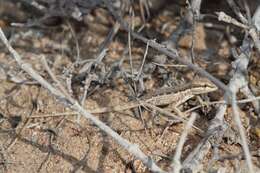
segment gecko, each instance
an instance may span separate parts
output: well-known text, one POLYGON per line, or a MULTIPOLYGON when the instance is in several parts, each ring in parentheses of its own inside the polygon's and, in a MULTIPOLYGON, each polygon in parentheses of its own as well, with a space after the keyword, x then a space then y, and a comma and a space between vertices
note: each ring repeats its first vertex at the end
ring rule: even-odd
MULTIPOLYGON (((155 96, 145 99, 143 99, 131 101, 127 103, 114 106, 103 107, 91 110, 87 110, 89 113, 96 114, 111 112, 118 112, 138 107, 140 106, 149 107, 152 109, 156 106, 161 106, 168 105, 172 104, 176 108, 191 98, 197 95, 208 93, 215 91, 218 89, 214 84, 207 80, 195 80, 188 85, 183 86, 183 88, 176 92, 171 92, 171 90, 169 87, 168 91, 169 93, 155 96)), ((57 113, 41 115, 36 115, 30 117, 32 118, 39 118, 48 117, 63 116, 68 115, 79 114, 76 112, 66 112, 62 113, 57 113)))

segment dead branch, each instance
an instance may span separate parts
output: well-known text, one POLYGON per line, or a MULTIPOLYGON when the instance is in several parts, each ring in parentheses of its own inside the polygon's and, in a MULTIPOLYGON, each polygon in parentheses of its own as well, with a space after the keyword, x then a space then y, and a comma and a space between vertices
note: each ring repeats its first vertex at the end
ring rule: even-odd
POLYGON ((0 29, 0 37, 2 41, 18 64, 18 65, 34 79, 40 83, 43 87, 49 90, 51 94, 52 94, 60 101, 67 106, 83 115, 86 118, 90 120, 97 126, 102 130, 105 132, 114 139, 123 147, 130 153, 134 155, 134 156, 142 161, 151 171, 156 172, 164 172, 164 171, 160 169, 150 157, 145 155, 139 148, 137 144, 132 144, 128 141, 120 136, 119 134, 114 131, 108 126, 95 117, 84 109, 78 102, 68 95, 63 93, 65 91, 61 91, 50 84, 35 71, 34 71, 30 65, 30 64, 23 62, 22 58, 20 56, 11 46, 5 36, 1 28, 0 29))

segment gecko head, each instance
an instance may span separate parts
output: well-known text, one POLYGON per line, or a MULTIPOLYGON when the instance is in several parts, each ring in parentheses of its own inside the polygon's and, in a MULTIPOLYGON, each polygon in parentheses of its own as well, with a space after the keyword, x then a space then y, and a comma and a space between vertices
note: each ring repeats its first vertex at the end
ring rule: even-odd
POLYGON ((192 81, 192 86, 191 91, 192 89, 193 94, 200 94, 212 92, 217 90, 218 89, 217 86, 207 79, 203 79, 205 78, 201 79, 196 80, 196 79, 192 81))

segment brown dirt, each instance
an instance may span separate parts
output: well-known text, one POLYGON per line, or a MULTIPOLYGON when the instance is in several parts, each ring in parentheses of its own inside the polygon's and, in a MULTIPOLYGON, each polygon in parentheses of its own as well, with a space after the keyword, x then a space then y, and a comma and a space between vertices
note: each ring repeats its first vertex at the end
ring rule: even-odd
MULTIPOLYGON (((0 146, 0 172, 6 172, 10 173, 19 172, 100 172, 108 173, 113 172, 131 172, 132 167, 138 172, 149 172, 145 166, 121 147, 112 139, 102 132, 89 121, 81 117, 78 125, 76 115, 57 116, 42 118, 27 118, 30 116, 43 115, 56 115, 56 113, 63 113, 70 112, 69 108, 64 106, 45 89, 37 85, 17 84, 11 81, 9 72, 16 76, 20 76, 30 80, 29 76, 21 71, 7 51, 1 45, 0 63, 11 69, 4 69, 0 77, 0 112, 5 118, 1 119, 0 146), (22 118, 17 127, 12 127, 11 119, 16 115, 22 118), (36 102, 37 107, 33 108, 36 102)), ((169 125, 161 118, 156 117, 158 121, 152 122, 152 112, 143 111, 142 116, 143 120, 135 115, 133 109, 122 112, 112 112, 95 115, 123 137, 133 143, 138 144, 142 151, 153 158, 164 171, 168 169, 184 124, 169 125)), ((62 29, 44 31, 42 36, 37 36, 37 31, 29 29, 16 29, 17 39, 13 46, 23 57, 25 61, 30 63, 34 68, 50 82, 53 82, 45 71, 40 61, 40 56, 45 56, 50 64, 53 71, 61 82, 66 85, 63 74, 65 69, 70 68, 76 56, 75 43, 68 26, 64 25, 62 29)), ((197 63, 226 83, 230 76, 227 75, 231 67, 230 46, 226 39, 216 41, 217 34, 211 33, 214 40, 209 41, 208 35, 209 31, 200 24, 196 29, 195 50, 197 54, 197 63), (203 52, 209 48, 217 48, 216 54, 209 62, 202 58, 203 52)), ((131 95, 128 85, 121 79, 115 79, 112 86, 101 86, 85 101, 84 106, 88 110, 111 105, 116 105, 128 102, 131 95)), ((78 31, 78 35, 82 58, 86 60, 95 58, 98 47, 105 37, 109 29, 109 24, 85 18, 86 23, 91 22, 96 24, 78 31)), ((122 58, 123 52, 127 46, 125 32, 121 39, 116 38, 109 47, 108 55, 104 61, 106 68, 109 68, 112 62, 122 58)), ((186 68, 170 67, 166 69, 171 72, 172 80, 177 83, 186 82, 194 78, 194 73, 186 68)), ((201 139, 194 128, 189 134, 183 150, 183 159, 201 139)), ((260 88, 259 75, 260 63, 255 54, 255 63, 250 70, 249 76, 256 91, 260 88)), ((135 69, 139 69, 145 48, 134 41, 132 51, 135 69)), ((241 149, 239 144, 229 145, 223 142, 220 147, 220 153, 224 155, 239 153, 241 149)), ((257 128, 248 133, 251 148, 256 149, 260 147, 259 140, 260 136, 257 128)), ((188 35, 180 39, 180 50, 183 55, 188 55, 192 37, 188 35)), ((154 75, 150 78, 146 79, 144 85, 148 89, 156 90, 161 82, 160 77, 154 75)), ((210 169, 224 167, 227 172, 234 172, 235 161, 215 162, 210 169)), ((150 22, 158 29, 157 25, 162 25, 162 21, 172 17, 170 11, 157 16, 150 22)), ((164 29, 161 34, 166 36, 176 28, 179 18, 175 17, 164 29)), ((241 110, 241 115, 245 128, 249 122, 248 116, 251 105, 247 104, 241 110)), ((210 100, 221 99, 221 92, 217 92, 210 95, 210 100)), ((79 85, 75 85, 75 99, 81 94, 82 90, 79 85)), ((202 129, 206 129, 209 121, 202 117, 201 119, 204 123, 202 129)), ((226 115, 226 119, 232 124, 230 110, 226 115)), ((208 163, 213 153, 209 153, 204 162, 208 163)), ((124 66, 126 71, 130 70, 127 59, 124 66)), ((96 10, 90 17, 95 18, 100 11, 96 10)), ((187 106, 198 103, 194 98, 187 106)), ((254 163, 259 166, 260 161, 254 158, 254 163)), ((151 53, 148 58, 153 59, 155 54, 151 53)), ((4 26, 4 20, 0 20, 0 26, 4 26)), ((109 15, 101 11, 101 15, 109 15)), ((141 21, 141 17, 135 17, 141 21)), ((198 120, 197 124, 202 123, 198 120)))

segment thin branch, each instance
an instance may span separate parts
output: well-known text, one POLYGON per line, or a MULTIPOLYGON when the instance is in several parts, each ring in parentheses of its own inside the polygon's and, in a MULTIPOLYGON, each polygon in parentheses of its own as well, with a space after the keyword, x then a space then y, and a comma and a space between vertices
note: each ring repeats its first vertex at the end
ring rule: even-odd
POLYGON ((40 83, 43 87, 47 89, 56 97, 62 100, 63 101, 62 103, 66 105, 69 104, 70 108, 77 111, 81 114, 86 118, 90 120, 98 127, 114 139, 123 147, 130 153, 134 155, 134 156, 142 161, 151 171, 156 172, 165 172, 159 168, 151 158, 151 157, 145 155, 139 148, 137 144, 132 144, 127 140, 123 138, 117 133, 114 131, 108 126, 102 122, 83 108, 77 101, 70 97, 68 99, 62 92, 55 88, 50 84, 36 72, 33 70, 30 64, 23 62, 20 56, 11 46, 5 36, 1 28, 0 29, 0 37, 2 41, 17 62, 20 67, 25 71, 34 79, 40 83))
POLYGON ((142 73, 144 64, 145 64, 146 58, 148 53, 149 45, 149 41, 146 45, 145 53, 144 54, 142 63, 138 73, 136 77, 136 79, 139 79, 142 73))
POLYGON ((238 128, 239 132, 241 138, 242 146, 245 156, 249 172, 252 173, 254 173, 254 167, 253 165, 251 156, 249 148, 247 142, 245 131, 244 129, 239 115, 238 108, 237 104, 235 103, 236 99, 235 94, 232 101, 232 106, 233 116, 236 124, 238 128))
POLYGON ((129 25, 125 22, 124 21, 121 16, 118 15, 114 9, 110 0, 103 0, 104 3, 111 13, 115 18, 120 23, 121 27, 129 33, 136 39, 141 41, 146 44, 150 41, 149 45, 156 50, 168 56, 173 59, 177 60, 179 62, 184 65, 186 65, 191 69, 195 71, 201 75, 207 78, 211 81, 217 86, 224 91, 227 92, 230 97, 232 96, 232 93, 230 92, 228 87, 222 82, 215 77, 213 76, 202 68, 195 64, 190 63, 189 61, 185 60, 185 58, 180 56, 178 51, 176 49, 170 48, 166 46, 150 40, 133 31, 129 28, 129 25))
POLYGON ((242 14, 239 9, 236 5, 233 0, 227 0, 230 6, 238 17, 242 23, 239 22, 235 19, 227 15, 223 12, 221 12, 217 13, 219 22, 220 21, 223 21, 227 23, 230 23, 245 29, 249 31, 248 32, 250 36, 254 42, 256 48, 259 53, 260 53, 260 42, 259 38, 258 33, 260 30, 259 22, 260 14, 260 5, 257 9, 254 14, 253 19, 252 18, 253 23, 249 22, 242 14))
POLYGON ((248 24, 248 21, 247 20, 241 12, 239 8, 235 3, 233 0, 227 0, 227 1, 229 5, 240 20, 242 23, 247 24, 248 24))
POLYGON ((222 11, 220 12, 216 12, 217 16, 218 16, 218 20, 221 21, 225 21, 223 22, 229 23, 244 29, 249 29, 249 26, 242 23, 241 23, 235 19, 228 15, 222 11))
POLYGON ((197 115, 195 114, 197 113, 192 113, 191 116, 186 124, 184 129, 179 140, 174 157, 171 165, 172 169, 172 172, 177 173, 179 173, 181 169, 182 165, 181 167, 181 161, 180 161, 182 150, 188 134, 188 132, 192 126, 195 120, 197 115))

